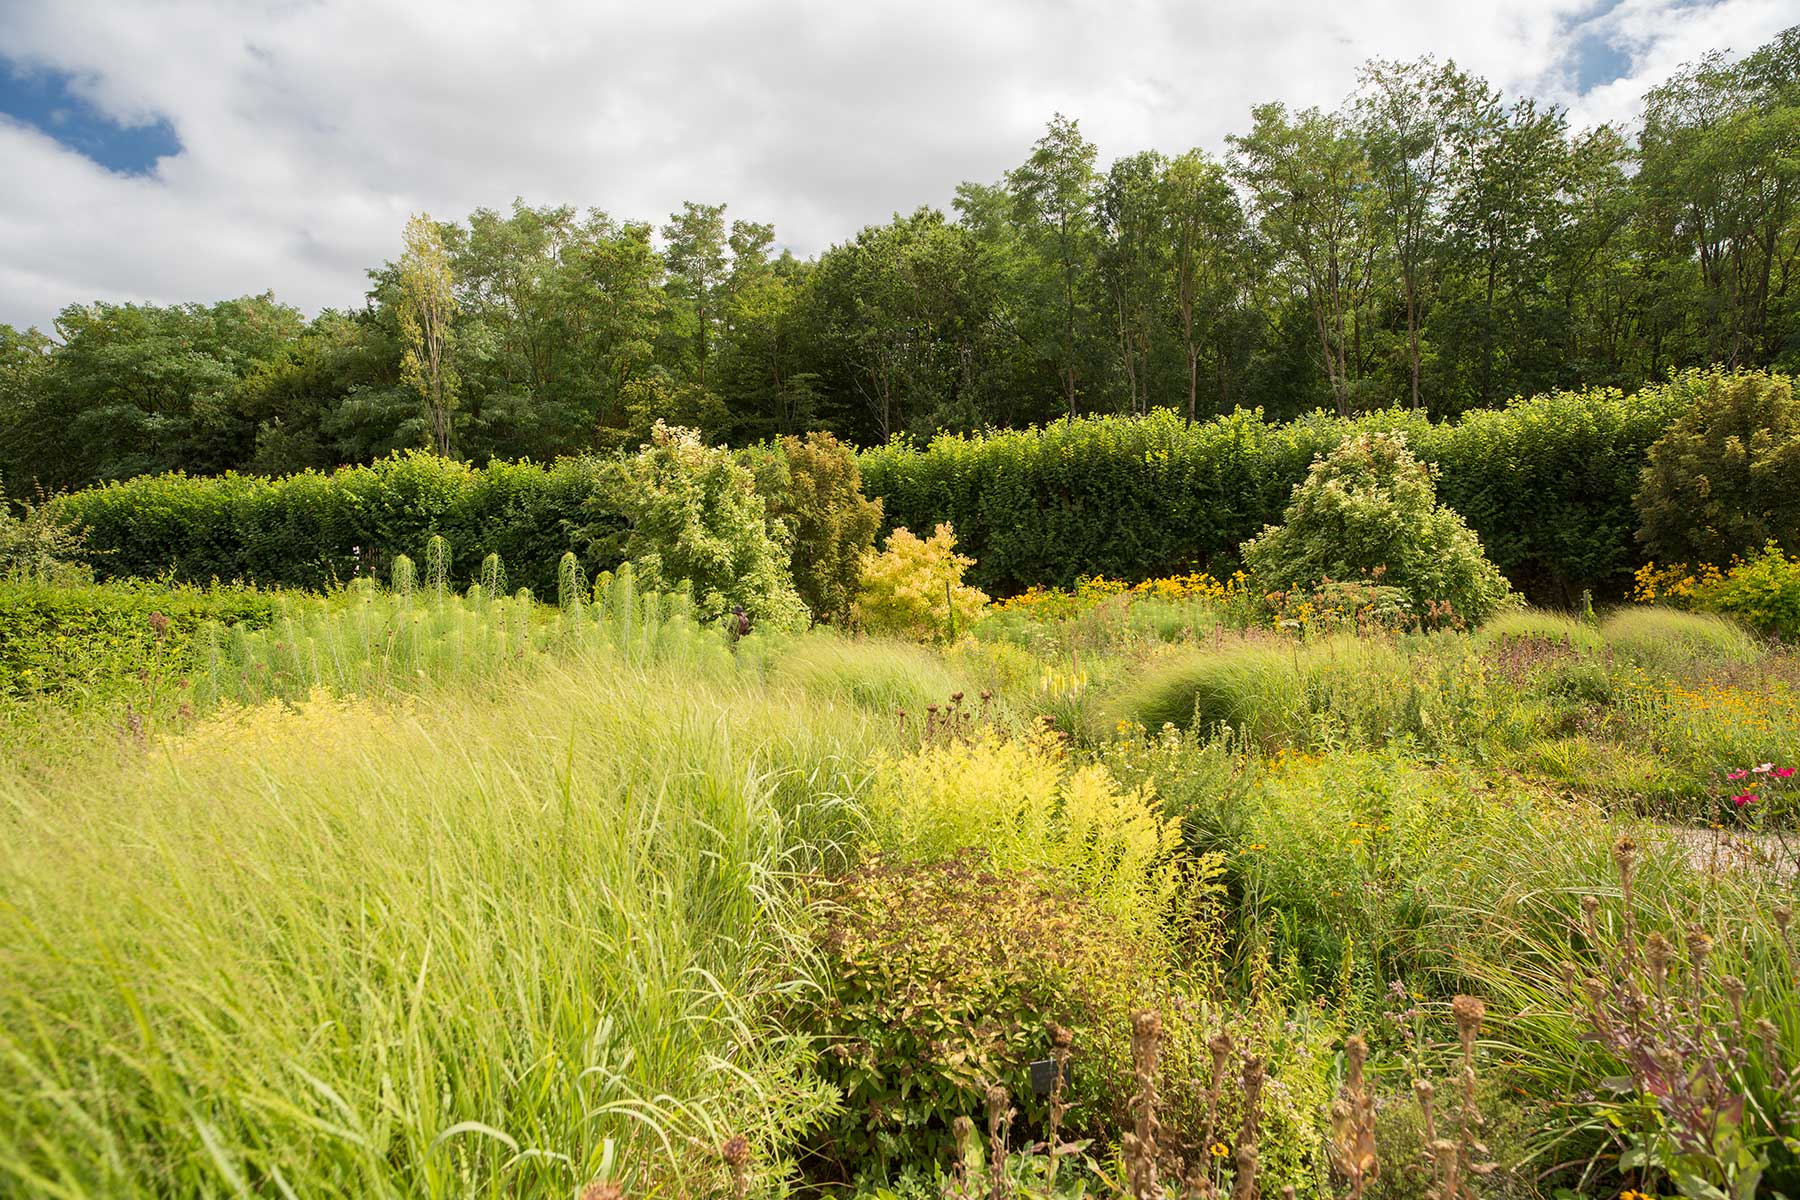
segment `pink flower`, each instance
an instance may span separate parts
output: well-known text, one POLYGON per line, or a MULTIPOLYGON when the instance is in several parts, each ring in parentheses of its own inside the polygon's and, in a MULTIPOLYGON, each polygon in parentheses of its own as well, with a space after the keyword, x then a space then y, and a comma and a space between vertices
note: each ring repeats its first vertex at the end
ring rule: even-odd
POLYGON ((1729 773, 1726 777, 1729 781, 1736 781, 1746 778, 1750 772, 1746 769, 1740 769, 1729 773))
POLYGON ((1782 768, 1777 768, 1772 772, 1776 777, 1784 779, 1789 778, 1795 775, 1796 769, 1792 767, 1784 767, 1782 768))
POLYGON ((1748 804, 1756 801, 1757 797, 1751 793, 1743 793, 1732 797, 1733 804, 1741 808, 1748 804))
POLYGON ((1756 773, 1761 774, 1768 774, 1773 768, 1773 763, 1766 762, 1753 768, 1756 773))

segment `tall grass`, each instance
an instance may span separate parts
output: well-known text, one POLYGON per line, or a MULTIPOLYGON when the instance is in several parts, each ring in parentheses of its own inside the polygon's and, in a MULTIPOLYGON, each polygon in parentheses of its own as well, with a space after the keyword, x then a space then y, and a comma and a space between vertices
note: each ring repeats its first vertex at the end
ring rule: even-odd
POLYGON ((841 829, 836 798, 878 724, 793 694, 771 696, 726 668, 635 666, 621 649, 598 643, 477 689, 388 702, 327 697, 225 712, 132 762, 46 783, 0 771, 0 1192, 66 1196, 569 1196, 615 1160, 631 1164, 628 1184, 704 1195, 720 1137, 743 1131, 758 1145, 758 1167, 827 1101, 807 1075, 807 1056, 772 1026, 770 1004, 807 982, 787 944, 805 918, 783 885, 790 873, 826 868, 841 829))
POLYGON ((1634 606, 1617 610, 1602 624, 1601 631, 1608 646, 1647 669, 1666 674, 1756 661, 1759 651, 1756 640, 1740 626, 1726 618, 1657 607, 1634 606))

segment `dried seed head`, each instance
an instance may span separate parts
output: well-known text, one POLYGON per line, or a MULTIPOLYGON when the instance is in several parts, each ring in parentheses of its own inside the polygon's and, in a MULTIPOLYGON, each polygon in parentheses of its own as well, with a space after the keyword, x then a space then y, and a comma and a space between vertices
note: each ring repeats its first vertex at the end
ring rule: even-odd
POLYGON ((625 1195, 623 1189, 617 1184, 595 1181, 588 1184, 581 1193, 580 1200, 624 1200, 625 1195))
POLYGON ((727 1139, 720 1148, 720 1154, 725 1163, 735 1168, 747 1164, 750 1157, 750 1148, 747 1138, 741 1134, 736 1134, 727 1139))
POLYGON ((1435 1091, 1434 1085, 1429 1080, 1421 1078, 1414 1080, 1412 1087, 1417 1097, 1423 1102, 1428 1102, 1433 1098, 1435 1091))
POLYGON ((1589 920, 1594 919, 1599 907, 1599 899, 1589 894, 1582 896, 1580 903, 1584 913, 1589 920))
POLYGON ((1233 1049, 1233 1040, 1227 1031, 1222 1030, 1209 1038, 1208 1045, 1213 1059, 1215 1071, 1221 1068, 1233 1049))
POLYGON ((1589 977, 1583 981, 1583 989, 1588 1000, 1597 1007, 1605 1000, 1605 985, 1601 980, 1595 977, 1589 977))
POLYGON ((1159 1011, 1154 1009, 1143 1009, 1133 1015, 1133 1029, 1134 1037, 1148 1039, 1159 1038, 1161 1031, 1161 1020, 1159 1011))
POLYGON ((1779 931, 1785 935, 1789 929, 1793 916, 1792 906, 1784 903, 1773 908, 1772 914, 1779 931))
POLYGON ((1612 850, 1614 860, 1623 881, 1629 886, 1634 869, 1637 848, 1634 840, 1628 835, 1623 835, 1615 841, 1612 850))
POLYGON ((974 1121, 965 1115, 956 1117, 952 1123, 953 1135, 959 1147, 965 1145, 974 1132, 974 1121))
POLYGON ((1646 940, 1646 955, 1653 972, 1659 983, 1664 976, 1674 948, 1661 931, 1653 931, 1646 940))
POLYGON ((1728 974, 1721 981, 1721 986, 1727 997, 1734 1007, 1740 1007, 1747 992, 1746 984, 1737 976, 1728 974))
POLYGON ((1073 1031, 1050 1020, 1048 1024, 1048 1030, 1053 1047, 1057 1049, 1066 1050, 1072 1045, 1073 1031))
POLYGON ((1477 997, 1466 995, 1457 995, 1452 1002, 1452 1011, 1459 1031, 1467 1037, 1479 1032, 1486 1011, 1484 1002, 1477 997))
POLYGON ((1687 936, 1687 946, 1690 958, 1696 971, 1702 971, 1713 949, 1713 939, 1696 925, 1689 928, 1687 936))
POLYGON ((1361 1035, 1353 1035, 1346 1041, 1345 1048, 1346 1056, 1356 1067, 1360 1067, 1366 1060, 1368 1052, 1367 1044, 1361 1035))

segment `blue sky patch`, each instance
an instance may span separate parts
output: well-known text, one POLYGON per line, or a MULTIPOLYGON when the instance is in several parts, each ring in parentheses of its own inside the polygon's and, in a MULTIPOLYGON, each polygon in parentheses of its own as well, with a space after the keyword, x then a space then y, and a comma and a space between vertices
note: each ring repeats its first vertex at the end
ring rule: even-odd
POLYGON ((1575 42, 1572 54, 1577 91, 1584 94, 1593 88, 1613 82, 1630 74, 1633 65, 1630 53, 1617 47, 1602 33, 1589 30, 1575 42))
POLYGON ((178 153, 183 146, 172 125, 164 116, 144 124, 126 125, 109 116, 71 88, 72 73, 28 66, 0 55, 0 113, 32 127, 110 171, 126 175, 153 174, 158 158, 178 153))

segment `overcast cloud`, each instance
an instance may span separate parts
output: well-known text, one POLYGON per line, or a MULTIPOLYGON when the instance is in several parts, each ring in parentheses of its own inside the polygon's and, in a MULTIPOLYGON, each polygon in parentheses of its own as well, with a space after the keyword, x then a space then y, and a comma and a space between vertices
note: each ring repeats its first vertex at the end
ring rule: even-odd
POLYGON ((268 289, 309 311, 361 302, 365 269, 395 254, 406 214, 423 209, 445 220, 513 200, 599 207, 621 218, 660 220, 684 199, 729 202, 731 216, 774 222, 781 244, 807 255, 918 203, 947 204, 959 180, 993 180, 1020 160, 1055 110, 1077 117, 1105 160, 1143 148, 1223 150, 1226 133, 1245 130, 1253 102, 1335 105, 1367 57, 1447 56, 1506 90, 1564 103, 1578 124, 1631 119, 1644 89, 1710 48, 1750 51, 1796 19, 1791 0, 1627 1, 1521 0, 1485 6, 1428 0, 1292 0, 928 3, 921 0, 775 0, 758 4, 283 0, 241 4, 128 0, 0 0, 0 70, 67 73, 66 89, 122 125, 167 121, 182 146, 144 175, 113 172, 24 120, 0 116, 0 322, 48 326, 57 309, 74 300, 209 300, 268 289))

